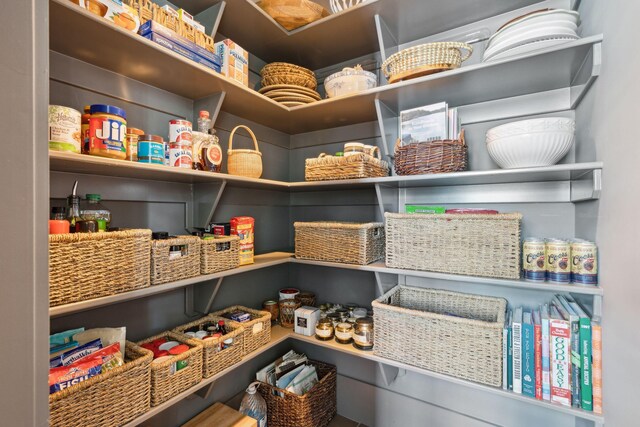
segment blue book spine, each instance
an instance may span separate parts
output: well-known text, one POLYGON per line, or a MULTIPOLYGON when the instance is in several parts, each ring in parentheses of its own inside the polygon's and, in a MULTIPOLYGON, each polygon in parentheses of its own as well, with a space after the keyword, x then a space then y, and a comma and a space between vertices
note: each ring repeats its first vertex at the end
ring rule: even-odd
POLYGON ((523 322, 522 327, 522 394, 528 396, 535 398, 535 361, 534 348, 535 344, 534 335, 534 325, 531 323, 527 323, 523 322))
POLYGON ((542 383, 542 391, 543 399, 548 401, 551 399, 550 376, 551 369, 550 360, 550 338, 549 319, 547 313, 547 317, 542 319, 542 376, 543 374, 542 383))

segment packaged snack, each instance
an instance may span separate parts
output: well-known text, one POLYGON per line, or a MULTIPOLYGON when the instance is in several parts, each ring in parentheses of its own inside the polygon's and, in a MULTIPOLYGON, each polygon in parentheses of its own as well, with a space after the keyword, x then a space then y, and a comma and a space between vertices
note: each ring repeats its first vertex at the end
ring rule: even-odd
POLYGON ((54 368, 62 366, 68 366, 72 364, 82 358, 101 349, 103 347, 100 339, 96 339, 78 347, 63 353, 60 355, 50 359, 50 368, 54 368))
POLYGON ((221 57, 221 73, 229 78, 237 81, 247 86, 249 85, 249 70, 248 66, 249 60, 249 53, 230 39, 226 39, 215 44, 214 46, 215 52, 221 57))
POLYGON ((88 0, 79 3, 91 12, 112 22, 116 25, 136 33, 140 26, 140 21, 137 13, 135 9, 119 0, 88 0))
POLYGON ((239 246, 239 265, 253 264, 254 260, 254 248, 255 222, 254 218, 246 216, 242 216, 238 217, 231 218, 231 235, 236 235, 240 237, 239 246))
POLYGON ((120 327, 118 328, 95 328, 77 333, 72 338, 81 345, 99 338, 104 348, 114 343, 119 343, 119 348, 124 358, 125 351, 126 327, 120 327))
POLYGON ((104 373, 116 367, 122 366, 125 363, 121 352, 120 351, 120 343, 114 343, 75 362, 72 366, 78 364, 84 363, 94 359, 100 360, 101 366, 101 373, 104 373))
POLYGON ((102 363, 99 358, 92 358, 92 359, 74 364, 70 366, 63 366, 50 369, 49 374, 49 380, 50 394, 59 391, 86 380, 101 373, 101 367, 102 363))
POLYGON ((51 335, 49 339, 49 348, 50 354, 56 353, 76 346, 79 344, 72 339, 74 335, 84 331, 84 328, 76 328, 78 329, 73 329, 51 335))

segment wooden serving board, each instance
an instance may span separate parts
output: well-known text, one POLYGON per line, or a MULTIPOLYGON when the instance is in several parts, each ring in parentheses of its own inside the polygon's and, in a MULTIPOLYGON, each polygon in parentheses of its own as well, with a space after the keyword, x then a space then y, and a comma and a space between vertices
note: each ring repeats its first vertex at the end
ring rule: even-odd
POLYGON ((398 74, 393 75, 388 79, 389 83, 394 83, 399 81, 411 79, 435 73, 449 70, 455 68, 450 64, 432 64, 420 67, 409 70, 398 74))
POLYGON ((254 419, 244 415, 237 411, 219 402, 217 402, 181 426, 184 427, 257 427, 257 421, 254 419))

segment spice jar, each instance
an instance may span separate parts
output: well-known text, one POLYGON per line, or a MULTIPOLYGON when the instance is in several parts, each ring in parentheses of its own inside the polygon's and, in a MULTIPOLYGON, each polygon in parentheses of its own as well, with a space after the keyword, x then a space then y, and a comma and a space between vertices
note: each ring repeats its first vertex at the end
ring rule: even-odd
POLYGON ((344 157, 348 157, 348 156, 360 154, 364 153, 364 144, 356 142, 349 142, 344 145, 344 151, 343 153, 344 157))
POLYGON ((342 322, 335 326, 335 341, 341 344, 348 344, 352 342, 353 327, 350 323, 342 322))
POLYGON ((126 144, 126 160, 133 161, 138 161, 138 146, 139 138, 144 135, 144 131, 137 128, 127 127, 126 144))
POLYGON ((62 207, 53 207, 51 210, 51 218, 49 221, 49 234, 64 234, 70 232, 70 225, 66 218, 66 208, 62 207))
POLYGON ((91 116, 89 122, 89 154, 97 156, 105 157, 123 160, 126 158, 126 114, 124 110, 115 106, 100 104, 93 104, 90 109, 91 116))
POLYGON ((374 338, 373 319, 369 317, 362 318, 358 318, 353 332, 353 346, 361 350, 370 350, 373 348, 374 338))
POLYGON ((268 300, 264 302, 263 303, 263 310, 269 312, 271 315, 271 320, 273 323, 277 323, 279 319, 279 305, 277 301, 272 300, 268 300))
POLYGON ((327 314, 327 319, 329 319, 332 323, 334 326, 341 322, 341 318, 339 314, 335 312, 332 312, 327 314))
POLYGON ((315 331, 315 335, 316 339, 320 340, 325 341, 331 340, 334 336, 334 329, 333 322, 328 318, 323 318, 325 319, 320 319, 316 325, 315 331))

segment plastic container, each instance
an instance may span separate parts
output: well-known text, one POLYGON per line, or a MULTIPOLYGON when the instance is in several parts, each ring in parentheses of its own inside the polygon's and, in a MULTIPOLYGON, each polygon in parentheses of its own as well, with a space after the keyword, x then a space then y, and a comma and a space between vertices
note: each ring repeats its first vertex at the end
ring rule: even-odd
POLYGON ((101 104, 93 104, 90 109, 91 116, 89 120, 89 154, 97 156, 105 157, 124 160, 126 157, 126 135, 127 131, 126 112, 122 109, 114 106, 101 104))
POLYGON ((240 405, 239 412, 258 421, 258 427, 267 427, 267 404, 263 397, 257 393, 257 389, 260 384, 259 382, 253 382, 248 387, 240 405))
POLYGON ((49 128, 49 149, 56 151, 68 151, 77 153, 81 153, 81 113, 74 109, 68 107, 57 105, 49 105, 48 114, 49 128))
POLYGON ((84 154, 88 154, 89 140, 89 126, 91 114, 90 111, 90 105, 86 105, 83 109, 83 113, 81 117, 81 152, 84 154))
POLYGON ((139 137, 138 144, 138 162, 142 163, 157 164, 161 165, 164 164, 165 154, 165 146, 163 138, 161 136, 146 134, 139 137))
POLYGON ((100 202, 101 198, 100 194, 86 194, 86 203, 81 212, 81 216, 83 220, 95 220, 98 224, 98 232, 105 232, 109 226, 111 221, 111 212, 104 206, 100 202))

